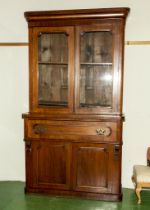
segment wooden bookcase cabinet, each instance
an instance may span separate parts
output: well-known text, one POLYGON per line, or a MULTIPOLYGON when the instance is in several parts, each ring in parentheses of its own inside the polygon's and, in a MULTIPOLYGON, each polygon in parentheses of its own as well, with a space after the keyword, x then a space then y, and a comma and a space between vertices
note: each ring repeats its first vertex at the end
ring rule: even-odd
POLYGON ((26 192, 78 196, 95 199, 112 200, 120 200, 122 196, 121 191, 121 171, 122 137, 122 123, 123 119, 122 110, 123 63, 124 35, 125 22, 129 9, 127 8, 109 8, 107 9, 97 9, 54 11, 25 12, 25 16, 27 20, 29 29, 29 57, 30 69, 29 73, 30 107, 29 113, 23 114, 25 129, 24 135, 26 152, 26 184, 25 188, 26 192))

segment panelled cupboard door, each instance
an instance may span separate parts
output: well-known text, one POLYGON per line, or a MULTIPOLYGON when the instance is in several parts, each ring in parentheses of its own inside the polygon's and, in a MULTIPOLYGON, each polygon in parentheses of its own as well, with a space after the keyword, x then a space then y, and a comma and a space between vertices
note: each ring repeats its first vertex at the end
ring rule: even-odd
POLYGON ((43 141, 32 141, 31 143, 31 147, 28 151, 28 148, 26 154, 27 160, 27 188, 50 189, 69 189, 70 187, 70 145, 69 143, 59 142, 51 142, 45 140, 43 141))
POLYGON ((123 36, 119 35, 118 37, 121 27, 121 23, 119 22, 114 23, 113 21, 108 24, 102 21, 101 24, 89 25, 76 27, 76 90, 76 113, 109 113, 113 112, 115 113, 120 112, 120 97, 121 89, 120 80, 122 76, 121 71, 122 66, 120 58, 121 58, 122 50, 119 43, 123 40, 123 36))
POLYGON ((31 67, 30 76, 30 104, 31 112, 35 112, 66 113, 72 112, 73 106, 73 101, 74 69, 74 61, 73 57, 74 51, 74 27, 35 27, 29 32, 31 42, 30 43, 30 69, 31 67))
POLYGON ((120 193, 120 185, 119 187, 120 175, 120 150, 119 154, 114 154, 114 147, 113 145, 101 144, 76 143, 73 147, 74 177, 74 181, 73 185, 75 191, 92 192, 97 193, 111 193, 113 192, 115 194, 120 193), (117 184, 117 188, 111 184, 114 182, 111 180, 114 180, 117 184))

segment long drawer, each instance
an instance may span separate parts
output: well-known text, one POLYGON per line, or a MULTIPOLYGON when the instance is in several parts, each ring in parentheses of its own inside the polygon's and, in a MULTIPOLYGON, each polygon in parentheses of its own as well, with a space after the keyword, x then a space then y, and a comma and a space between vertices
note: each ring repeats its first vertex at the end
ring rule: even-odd
POLYGON ((69 121, 59 121, 39 120, 27 120, 26 123, 26 127, 25 138, 31 138, 36 139, 40 138, 45 139, 71 139, 76 140, 83 139, 90 140, 113 141, 117 141, 118 137, 118 132, 117 123, 115 122, 89 122, 69 121))

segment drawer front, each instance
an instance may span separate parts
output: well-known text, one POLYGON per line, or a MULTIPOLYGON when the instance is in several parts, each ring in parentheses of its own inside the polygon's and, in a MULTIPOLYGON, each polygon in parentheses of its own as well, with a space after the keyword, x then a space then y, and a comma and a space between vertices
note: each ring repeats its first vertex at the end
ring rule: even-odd
POLYGON ((27 133, 27 138, 35 138, 33 139, 40 138, 46 138, 52 139, 50 138, 57 139, 70 139, 74 140, 83 139, 87 139, 92 140, 90 139, 96 140, 113 141, 117 141, 117 123, 115 122, 88 122, 68 121, 58 121, 38 120, 29 120, 27 124, 27 130, 26 135, 27 133))

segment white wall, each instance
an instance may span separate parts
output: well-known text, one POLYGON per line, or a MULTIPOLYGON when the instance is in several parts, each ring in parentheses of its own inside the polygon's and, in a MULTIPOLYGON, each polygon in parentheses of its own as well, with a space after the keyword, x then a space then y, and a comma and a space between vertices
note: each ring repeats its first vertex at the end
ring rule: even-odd
MULTIPOLYGON (((24 150, 23 133, 23 121, 21 118, 21 114, 28 111, 28 51, 27 47, 0 47, 0 120, 0 180, 24 180, 25 178, 24 150)), ((145 164, 146 160, 145 156, 147 146, 149 146, 150 134, 149 135, 150 123, 150 96, 149 92, 150 88, 150 84, 149 80, 150 76, 150 66, 149 61, 150 49, 150 45, 141 46, 125 45, 125 69, 124 92, 124 112, 126 117, 126 121, 124 124, 124 130, 123 137, 124 142, 123 149, 122 179, 123 187, 132 187, 131 178, 133 164, 145 164)), ((150 0, 144 0, 140 1, 136 0, 97 0, 93 1, 89 0, 63 0, 59 1, 45 0, 24 0, 4 1, 0 0, 0 42, 27 42, 28 38, 27 24, 23 16, 24 11, 33 10, 44 10, 90 8, 113 7, 121 7, 123 6, 131 8, 131 12, 128 18, 126 26, 126 40, 150 40, 150 29, 149 25, 150 15, 150 0)))

